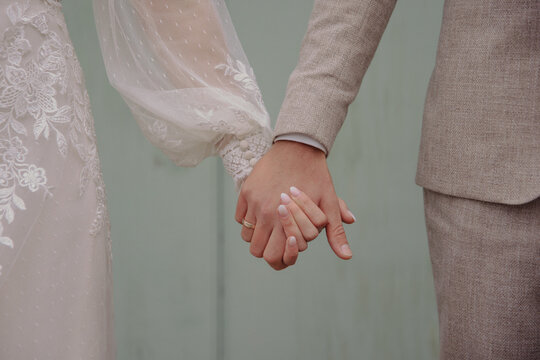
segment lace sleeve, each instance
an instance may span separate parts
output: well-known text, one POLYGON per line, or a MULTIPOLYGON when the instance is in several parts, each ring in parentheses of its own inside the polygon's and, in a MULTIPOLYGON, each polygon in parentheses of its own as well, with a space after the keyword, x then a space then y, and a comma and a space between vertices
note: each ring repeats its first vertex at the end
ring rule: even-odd
POLYGON ((256 80, 238 38, 223 0, 94 0, 94 10, 103 56, 110 82, 123 96, 146 137, 180 166, 195 166, 208 156, 219 155, 223 158, 224 166, 239 187, 256 162, 267 150, 271 143, 271 133, 269 118, 256 80))

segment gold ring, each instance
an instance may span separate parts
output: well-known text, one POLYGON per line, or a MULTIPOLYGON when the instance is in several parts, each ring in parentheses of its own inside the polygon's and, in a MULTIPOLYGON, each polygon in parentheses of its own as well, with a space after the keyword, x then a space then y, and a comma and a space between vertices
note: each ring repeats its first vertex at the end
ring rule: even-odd
POLYGON ((242 221, 242 225, 249 229, 255 229, 255 224, 253 224, 244 219, 242 221))

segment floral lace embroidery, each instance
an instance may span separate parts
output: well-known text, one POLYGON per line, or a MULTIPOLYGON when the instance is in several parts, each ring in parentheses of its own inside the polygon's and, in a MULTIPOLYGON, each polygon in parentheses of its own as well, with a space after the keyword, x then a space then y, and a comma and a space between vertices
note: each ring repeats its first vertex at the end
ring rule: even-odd
POLYGON ((252 68, 248 68, 244 63, 239 60, 235 60, 229 55, 227 55, 227 64, 218 64, 215 68, 219 70, 224 70, 224 74, 227 76, 232 76, 235 81, 235 84, 239 87, 245 92, 249 94, 254 95, 257 103, 261 109, 266 109, 262 98, 262 94, 258 86, 256 81, 254 72, 252 68))
POLYGON ((4 32, 0 42, 0 59, 5 60, 0 67, 0 155, 2 160, 0 164, 0 245, 13 248, 14 244, 12 239, 4 233, 4 225, 14 223, 16 210, 25 211, 27 205, 18 193, 20 189, 26 188, 31 192, 43 191, 47 196, 53 196, 48 184, 46 170, 37 164, 29 163, 27 159, 28 149, 23 142, 35 140, 55 141, 59 154, 65 159, 70 149, 74 149, 84 164, 80 174, 80 183, 79 192, 81 197, 91 180, 95 184, 97 193, 97 203, 96 216, 89 231, 94 237, 108 222, 105 193, 96 146, 95 134, 88 96, 84 88, 82 72, 72 46, 67 39, 67 30, 63 22, 58 23, 64 34, 63 38, 50 29, 48 20, 58 14, 48 14, 49 11, 59 11, 59 4, 55 1, 46 0, 45 10, 35 14, 30 14, 30 2, 26 0, 11 4, 7 9, 7 15, 11 24, 4 32), (33 49, 26 35, 26 31, 36 32, 43 37, 38 48, 33 49), (58 93, 68 100, 62 102, 67 105, 59 106, 55 97, 58 93), (31 129, 27 129, 28 119, 32 120, 31 129))
MULTIPOLYGON (((272 134, 270 129, 262 128, 253 133, 247 134, 241 137, 225 137, 218 146, 218 153, 222 157, 225 170, 233 177, 238 191, 242 184, 250 173, 257 162, 268 150, 272 142, 272 134)), ((268 117, 263 101, 261 92, 257 84, 253 70, 239 60, 234 60, 229 54, 227 57, 227 64, 219 64, 215 68, 219 70, 223 70, 226 76, 232 76, 235 85, 240 88, 246 96, 254 96, 255 101, 266 117, 268 117)), ((235 130, 234 126, 224 121, 212 122, 208 120, 215 113, 211 110, 206 112, 196 110, 196 112, 201 118, 207 120, 200 123, 206 126, 214 128, 217 131, 228 134, 234 134, 235 130)), ((234 109, 237 126, 245 123, 247 127, 249 123, 246 114, 234 109)))

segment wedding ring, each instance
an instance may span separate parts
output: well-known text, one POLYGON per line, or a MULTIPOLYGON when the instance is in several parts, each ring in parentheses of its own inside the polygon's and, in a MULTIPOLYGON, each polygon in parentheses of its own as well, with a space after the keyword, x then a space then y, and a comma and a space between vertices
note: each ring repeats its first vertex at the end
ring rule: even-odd
POLYGON ((247 228, 250 229, 255 229, 255 224, 253 224, 249 222, 245 219, 242 220, 242 225, 247 228))

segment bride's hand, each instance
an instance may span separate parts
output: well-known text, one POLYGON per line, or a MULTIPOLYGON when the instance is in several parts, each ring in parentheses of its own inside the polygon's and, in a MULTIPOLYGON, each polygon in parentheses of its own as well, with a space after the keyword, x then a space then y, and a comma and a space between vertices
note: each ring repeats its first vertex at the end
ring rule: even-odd
MULTIPOLYGON (((309 196, 295 187, 290 187, 290 194, 281 193, 281 204, 278 208, 278 213, 280 221, 287 237, 287 244, 285 249, 284 260, 286 264, 292 259, 297 260, 294 256, 295 249, 291 241, 292 236, 296 241, 296 246, 299 251, 304 251, 308 247, 307 243, 316 238, 328 222, 326 216, 320 208, 313 202, 309 196)), ((356 220, 344 201, 340 198, 339 202, 342 221, 347 224, 353 224, 356 220)))

